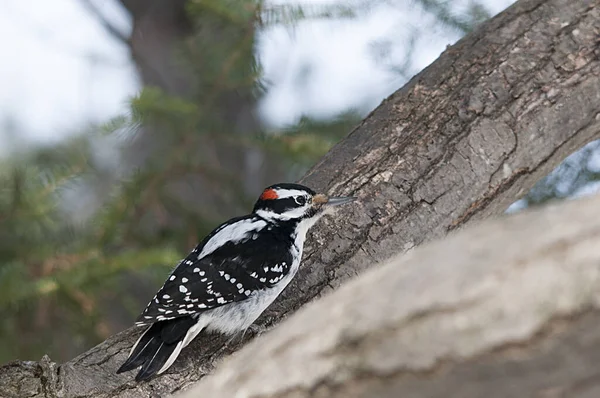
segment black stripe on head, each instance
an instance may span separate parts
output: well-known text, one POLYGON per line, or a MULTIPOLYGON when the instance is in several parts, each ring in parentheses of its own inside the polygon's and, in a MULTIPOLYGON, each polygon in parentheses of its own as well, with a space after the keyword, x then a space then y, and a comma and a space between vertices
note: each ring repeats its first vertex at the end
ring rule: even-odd
POLYGON ((294 201, 296 200, 292 197, 288 198, 271 200, 265 200, 259 199, 255 204, 253 212, 255 212, 258 210, 262 210, 274 212, 280 214, 285 212, 294 208, 301 207, 294 201))

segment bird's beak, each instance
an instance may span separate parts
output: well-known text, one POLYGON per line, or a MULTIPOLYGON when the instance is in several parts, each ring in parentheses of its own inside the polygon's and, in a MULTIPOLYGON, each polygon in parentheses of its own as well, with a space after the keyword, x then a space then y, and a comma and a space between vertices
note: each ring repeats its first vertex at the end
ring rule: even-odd
POLYGON ((322 194, 318 194, 313 197, 313 203, 326 205, 327 206, 336 206, 345 204, 356 200, 356 197, 328 197, 322 194))

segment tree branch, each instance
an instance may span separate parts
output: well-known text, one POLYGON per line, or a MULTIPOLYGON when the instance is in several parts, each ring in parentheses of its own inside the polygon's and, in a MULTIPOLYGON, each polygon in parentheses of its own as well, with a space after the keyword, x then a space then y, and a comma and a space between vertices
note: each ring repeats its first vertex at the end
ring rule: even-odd
MULTIPOLYGON (((598 37, 600 29, 600 5, 586 0, 521 0, 447 50, 438 60, 385 101, 301 180, 315 189, 338 194, 352 193, 359 196, 360 204, 348 207, 341 217, 324 222, 309 239, 300 273, 259 323, 270 326, 306 303, 383 260, 477 220, 502 213, 509 204, 524 194, 567 155, 600 135, 600 60, 598 37)), ((17 362, 0 368, 0 396, 14 397, 14 391, 32 391, 28 396, 139 397, 172 393, 190 385, 212 369, 217 361, 237 347, 222 348, 225 340, 217 336, 200 339, 189 346, 168 373, 147 383, 134 384, 132 374, 114 375, 139 333, 138 329, 129 329, 61 366, 17 362)))
POLYGON ((309 305, 274 330, 252 342, 182 397, 279 397, 454 397, 469 398, 492 397, 600 397, 600 375, 596 366, 600 352, 600 296, 600 195, 590 199, 569 202, 492 221, 397 257, 341 287, 338 291, 309 305))

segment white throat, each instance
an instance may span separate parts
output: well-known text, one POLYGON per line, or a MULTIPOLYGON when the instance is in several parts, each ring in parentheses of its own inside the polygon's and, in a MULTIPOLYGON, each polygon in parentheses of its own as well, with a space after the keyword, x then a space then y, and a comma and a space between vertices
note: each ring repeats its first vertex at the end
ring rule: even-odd
POLYGON ((295 238, 294 243, 302 255, 303 246, 308 230, 320 219, 323 214, 321 213, 310 218, 306 218, 299 222, 296 228, 296 234, 295 238))

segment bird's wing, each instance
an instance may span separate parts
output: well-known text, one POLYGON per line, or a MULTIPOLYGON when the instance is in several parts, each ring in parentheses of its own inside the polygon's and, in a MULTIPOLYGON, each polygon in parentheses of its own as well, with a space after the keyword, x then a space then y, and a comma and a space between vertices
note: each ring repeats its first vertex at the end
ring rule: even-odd
POLYGON ((245 300, 255 291, 271 287, 281 280, 288 272, 292 264, 293 258, 288 246, 278 237, 271 233, 256 234, 256 230, 249 229, 249 233, 243 239, 231 238, 231 231, 227 232, 227 226, 221 229, 230 238, 218 244, 211 240, 219 239, 219 232, 213 234, 179 264, 137 320, 138 326, 198 313, 230 303, 245 300))

